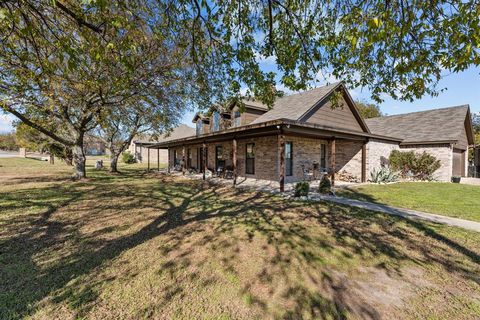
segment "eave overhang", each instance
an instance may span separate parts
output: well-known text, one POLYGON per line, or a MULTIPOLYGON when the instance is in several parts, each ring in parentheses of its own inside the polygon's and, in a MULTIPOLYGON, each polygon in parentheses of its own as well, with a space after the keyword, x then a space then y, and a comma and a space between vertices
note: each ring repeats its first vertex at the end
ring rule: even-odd
POLYGON ((277 120, 231 128, 226 130, 189 137, 153 144, 149 148, 160 149, 165 149, 182 145, 189 145, 203 143, 209 143, 225 141, 233 139, 244 139, 256 137, 283 134, 299 135, 306 137, 329 139, 333 138, 355 140, 366 141, 371 138, 376 139, 400 143, 403 139, 372 134, 371 133, 354 131, 330 127, 311 123, 307 123, 284 119, 277 120))

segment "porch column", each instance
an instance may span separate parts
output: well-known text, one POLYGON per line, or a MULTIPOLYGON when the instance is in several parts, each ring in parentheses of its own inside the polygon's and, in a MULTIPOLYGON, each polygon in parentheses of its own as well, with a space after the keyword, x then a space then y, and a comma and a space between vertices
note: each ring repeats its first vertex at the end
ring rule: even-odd
POLYGON ((185 146, 182 146, 182 175, 185 175, 185 159, 186 161, 185 156, 185 146))
POLYGON ((204 142, 202 146, 202 151, 203 167, 203 180, 207 179, 206 178, 206 172, 207 168, 206 157, 207 152, 206 149, 206 143, 204 142))
POLYGON ((157 171, 160 171, 160 155, 159 150, 161 149, 157 149, 157 171))
POLYGON ((285 176, 285 138, 282 134, 278 136, 278 147, 280 160, 279 167, 279 176, 280 192, 284 192, 285 176))
POLYGON ((150 171, 150 149, 148 146, 147 150, 148 162, 148 166, 147 164, 148 168, 147 171, 150 171))
POLYGON ((335 137, 333 137, 330 143, 331 149, 331 166, 332 170, 331 177, 331 183, 333 187, 335 184, 335 180, 336 162, 336 141, 335 137))
POLYGON ((233 154, 232 158, 233 166, 233 185, 235 186, 237 182, 237 140, 234 138, 232 142, 232 146, 233 154))
POLYGON ((367 153, 366 146, 368 142, 369 141, 365 141, 362 147, 362 153, 361 172, 361 182, 364 183, 366 182, 366 163, 367 153))
POLYGON ((170 173, 170 148, 167 148, 167 173, 170 173))

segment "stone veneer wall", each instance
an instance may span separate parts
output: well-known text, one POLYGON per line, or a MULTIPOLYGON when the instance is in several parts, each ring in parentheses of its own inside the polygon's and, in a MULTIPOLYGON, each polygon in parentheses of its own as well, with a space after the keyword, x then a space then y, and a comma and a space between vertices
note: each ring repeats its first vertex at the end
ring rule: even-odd
POLYGON ((453 150, 450 144, 438 144, 436 145, 426 145, 404 146, 400 147, 401 151, 414 151, 417 153, 423 153, 424 151, 434 156, 441 161, 441 166, 434 174, 435 178, 440 181, 445 181, 449 182, 451 180, 453 163, 453 150))
POLYGON ((388 160, 390 153, 394 150, 399 150, 399 144, 395 142, 385 141, 372 139, 368 142, 367 147, 367 156, 366 160, 367 164, 366 177, 369 181, 372 170, 377 170, 381 167, 383 162, 388 160))

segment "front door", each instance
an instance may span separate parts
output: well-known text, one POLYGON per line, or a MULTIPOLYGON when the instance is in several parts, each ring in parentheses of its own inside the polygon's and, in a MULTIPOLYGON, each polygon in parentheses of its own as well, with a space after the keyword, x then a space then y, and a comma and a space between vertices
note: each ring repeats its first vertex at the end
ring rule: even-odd
POLYGON ((457 149, 453 149, 453 158, 452 175, 455 176, 465 176, 465 151, 457 149))

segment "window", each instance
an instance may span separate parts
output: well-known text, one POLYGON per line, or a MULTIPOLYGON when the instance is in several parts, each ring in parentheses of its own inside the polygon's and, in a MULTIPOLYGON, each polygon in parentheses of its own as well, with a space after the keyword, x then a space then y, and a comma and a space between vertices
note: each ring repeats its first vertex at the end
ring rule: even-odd
POLYGON ((225 162, 223 159, 223 146, 216 146, 216 170, 218 171, 221 166, 221 169, 224 170, 225 162))
POLYGON ((235 111, 234 114, 234 126, 237 127, 241 125, 241 115, 240 111, 235 111))
POLYGON ((191 168, 192 166, 192 153, 190 148, 188 148, 187 151, 187 168, 191 168))
POLYGON ((246 144, 246 166, 245 173, 248 174, 255 174, 255 144, 253 143, 248 143, 250 144, 246 144))
POLYGON ((198 135, 203 134, 203 124, 201 119, 199 119, 196 123, 196 134, 198 135))
POLYGON ((285 175, 288 176, 292 176, 293 174, 293 146, 292 142, 287 142, 285 145, 285 175))
POLYGON ((213 132, 221 130, 220 129, 220 113, 217 111, 215 111, 212 116, 212 122, 213 120, 212 127, 213 132))
POLYGON ((320 169, 323 171, 327 170, 327 148, 326 144, 321 144, 320 164, 320 169))

